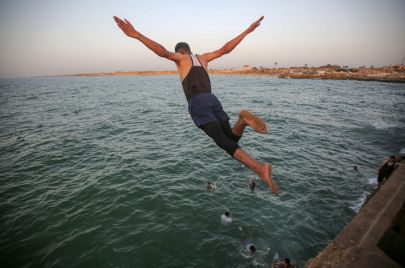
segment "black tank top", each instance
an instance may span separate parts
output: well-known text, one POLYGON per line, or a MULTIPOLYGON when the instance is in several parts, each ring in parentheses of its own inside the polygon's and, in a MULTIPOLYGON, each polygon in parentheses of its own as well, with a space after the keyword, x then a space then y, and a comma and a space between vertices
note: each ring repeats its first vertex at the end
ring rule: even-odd
POLYGON ((192 66, 189 72, 182 82, 183 89, 188 102, 194 95, 201 93, 211 93, 211 86, 209 77, 207 72, 201 64, 198 59, 196 55, 190 55, 192 62, 192 66))

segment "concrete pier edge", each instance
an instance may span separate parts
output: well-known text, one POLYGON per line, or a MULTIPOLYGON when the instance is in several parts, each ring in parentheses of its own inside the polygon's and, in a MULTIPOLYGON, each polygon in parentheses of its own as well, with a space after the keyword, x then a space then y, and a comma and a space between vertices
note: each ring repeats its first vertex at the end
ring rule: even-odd
POLYGON ((401 211, 405 203, 405 162, 402 161, 384 185, 369 199, 367 203, 352 220, 330 244, 314 258, 308 261, 306 268, 320 268, 355 267, 374 268, 381 267, 398 268, 402 267, 401 265, 389 257, 383 250, 378 247, 378 244, 383 237, 386 231, 390 229, 393 222, 401 211))

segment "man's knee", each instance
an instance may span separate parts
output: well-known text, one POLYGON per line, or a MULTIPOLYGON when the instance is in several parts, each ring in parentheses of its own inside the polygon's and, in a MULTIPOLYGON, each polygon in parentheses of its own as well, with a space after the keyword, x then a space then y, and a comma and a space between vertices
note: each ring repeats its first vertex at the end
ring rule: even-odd
POLYGON ((239 115, 242 115, 248 112, 247 110, 243 109, 244 110, 240 110, 239 115))
POLYGON ((212 124, 204 125, 202 128, 208 136, 209 136, 214 140, 218 147, 222 148, 224 150, 230 155, 232 156, 239 147, 237 143, 232 139, 225 134, 225 131, 221 125, 217 123, 212 124))
POLYGON ((226 151, 229 155, 233 157, 233 156, 235 152, 239 147, 237 143, 229 139, 225 140, 215 140, 216 145, 226 151))

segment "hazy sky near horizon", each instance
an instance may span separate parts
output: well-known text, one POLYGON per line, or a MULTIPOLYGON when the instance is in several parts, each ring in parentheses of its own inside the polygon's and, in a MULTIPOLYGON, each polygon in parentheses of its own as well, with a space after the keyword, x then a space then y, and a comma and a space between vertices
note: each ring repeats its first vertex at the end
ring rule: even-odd
POLYGON ((184 1, 180 0, 169 1, 159 0, 140 1, 118 0, 72 0, 68 1, 46 0, 0 0, 0 77, 66 74, 88 72, 102 72, 152 70, 175 70, 175 64, 155 55, 135 39, 128 38, 122 33, 113 20, 113 15, 130 20, 137 30, 173 52, 176 42, 185 41, 189 43, 194 53, 202 53, 215 50, 247 28, 251 23, 262 15, 266 16, 260 27, 244 39, 240 45, 230 54, 210 63, 210 68, 237 68, 245 64, 256 66, 273 67, 275 62, 281 67, 309 65, 316 66, 330 63, 350 66, 399 64, 405 56, 405 0, 287 0, 283 1, 267 0, 184 1))

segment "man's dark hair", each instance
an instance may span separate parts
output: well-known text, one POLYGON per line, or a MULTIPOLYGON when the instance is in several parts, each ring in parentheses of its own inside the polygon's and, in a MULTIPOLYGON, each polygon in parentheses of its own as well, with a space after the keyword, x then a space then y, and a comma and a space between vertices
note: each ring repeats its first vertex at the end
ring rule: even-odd
POLYGON ((175 48, 175 52, 177 52, 181 49, 185 49, 187 52, 191 53, 191 50, 189 46, 186 42, 180 42, 176 44, 175 48))
POLYGON ((231 214, 227 211, 224 213, 226 214, 224 215, 229 217, 230 215, 231 214))
POLYGON ((253 245, 252 245, 248 248, 253 252, 255 252, 256 251, 256 247, 253 245))

